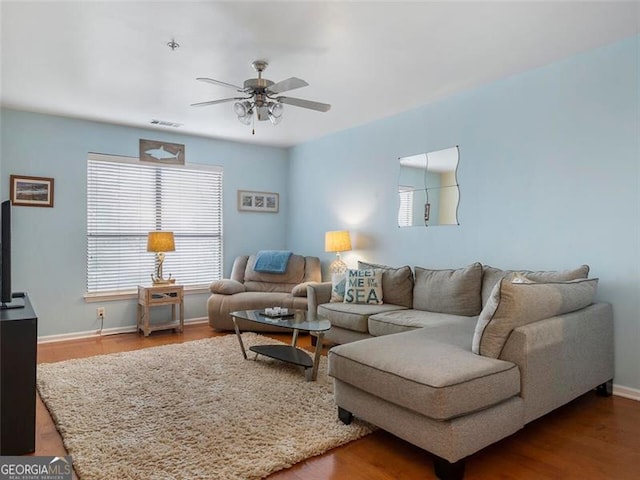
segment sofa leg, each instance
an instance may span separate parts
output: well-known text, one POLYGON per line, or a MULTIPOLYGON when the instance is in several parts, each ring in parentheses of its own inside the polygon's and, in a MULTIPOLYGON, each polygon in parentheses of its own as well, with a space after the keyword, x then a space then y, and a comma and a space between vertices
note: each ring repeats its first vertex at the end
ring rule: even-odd
POLYGON ((353 414, 345 409, 341 408, 343 407, 338 407, 338 416, 341 421, 346 425, 350 424, 353 418, 353 414))
POLYGON ((596 387, 596 391, 599 396, 608 397, 612 395, 613 389, 613 379, 611 379, 606 382, 596 387))
POLYGON ((460 480, 464 478, 465 464, 464 460, 460 460, 454 463, 452 463, 440 457, 436 456, 433 461, 436 477, 441 480, 460 480))

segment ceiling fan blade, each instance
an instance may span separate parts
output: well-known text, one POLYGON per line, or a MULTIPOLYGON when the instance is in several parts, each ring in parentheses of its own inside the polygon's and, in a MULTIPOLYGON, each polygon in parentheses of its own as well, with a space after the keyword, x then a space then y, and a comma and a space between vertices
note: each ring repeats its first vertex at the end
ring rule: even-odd
POLYGON ((244 100, 247 98, 241 97, 234 97, 232 98, 228 98, 208 101, 195 103, 191 104, 191 106, 195 106, 197 107, 213 105, 223 103, 229 102, 237 100, 244 100))
POLYGON ((304 108, 310 109, 322 112, 326 112, 330 110, 331 106, 332 105, 313 101, 311 101, 297 98, 287 97, 277 97, 274 99, 282 103, 304 108))
POLYGON ((197 77, 196 80, 205 82, 210 83, 216 85, 222 86, 235 89, 238 91, 245 91, 244 87, 242 87, 224 82, 217 80, 209 78, 203 77, 197 77))
POLYGON ((305 81, 296 77, 291 77, 281 81, 270 86, 267 90, 271 93, 277 94, 280 93, 307 86, 309 84, 305 81))

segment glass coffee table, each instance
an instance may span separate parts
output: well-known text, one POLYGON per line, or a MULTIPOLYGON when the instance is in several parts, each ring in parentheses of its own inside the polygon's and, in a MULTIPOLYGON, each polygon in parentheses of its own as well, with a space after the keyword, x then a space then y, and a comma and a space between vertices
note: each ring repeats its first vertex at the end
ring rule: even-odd
POLYGON ((233 321, 235 330, 244 358, 248 359, 240 330, 237 324, 237 319, 245 320, 256 323, 292 329, 293 333, 291 345, 259 345, 250 347, 250 350, 257 354, 304 367, 306 381, 315 381, 317 377, 319 361, 322 349, 322 339, 325 331, 331 329, 331 324, 329 320, 320 316, 310 314, 304 310, 289 309, 289 316, 270 317, 265 314, 264 310, 235 311, 230 313, 233 321), (317 339, 313 360, 308 353, 296 346, 298 334, 300 331, 313 333, 317 339))

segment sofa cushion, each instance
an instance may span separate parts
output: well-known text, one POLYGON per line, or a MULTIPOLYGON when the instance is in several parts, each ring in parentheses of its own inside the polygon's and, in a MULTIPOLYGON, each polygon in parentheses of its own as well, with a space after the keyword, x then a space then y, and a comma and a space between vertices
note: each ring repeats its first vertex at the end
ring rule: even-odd
POLYGON ((415 266, 415 284, 413 294, 413 309, 464 316, 477 316, 481 310, 481 297, 482 267, 481 263, 474 263, 464 268, 453 270, 430 270, 415 266))
POLYGON ((538 282, 569 281, 579 279, 587 278, 589 273, 589 265, 583 265, 575 269, 559 271, 539 271, 517 270, 503 270, 487 265, 483 265, 482 288, 482 305, 485 306, 496 284, 503 278, 518 273, 526 275, 529 279, 538 282))
POLYGON ((329 352, 329 375, 366 392, 435 420, 446 420, 477 411, 502 402, 518 394, 520 390, 520 378, 518 366, 510 362, 475 355, 466 348, 430 339, 428 330, 420 329, 415 331, 377 337, 334 347, 329 352))
POLYGON ((474 334, 472 349, 474 353, 498 359, 511 332, 517 327, 581 309, 591 304, 597 290, 598 279, 581 279, 564 282, 530 283, 514 283, 507 278, 503 278, 494 288, 491 295, 479 317, 474 334))
POLYGON ((413 304, 413 286, 414 288, 413 273, 409 266, 397 268, 383 265, 358 261, 358 269, 380 269, 382 272, 382 289, 384 302, 411 308, 413 304))
POLYGON ((211 293, 216 293, 220 294, 231 295, 246 291, 245 286, 241 283, 234 280, 227 279, 224 279, 211 283, 210 288, 211 293))
POLYGON ((361 270, 354 270, 348 269, 346 275, 346 279, 344 299, 344 303, 369 304, 383 304, 382 278, 382 271, 378 270, 365 269, 361 270))
POLYGON ((464 331, 465 343, 470 351, 471 343, 476 323, 477 317, 468 317, 418 310, 409 309, 407 310, 398 310, 375 314, 370 316, 368 320, 369 333, 373 336, 378 336, 385 335, 423 328, 427 328, 435 330, 440 327, 457 331, 461 326, 464 331))
POLYGON ((368 333, 368 317, 375 314, 393 310, 406 309, 404 307, 388 304, 361 304, 339 303, 327 303, 318 306, 318 314, 325 317, 330 320, 332 326, 337 326, 346 329, 364 333, 368 333))
POLYGON ((290 256, 286 271, 282 274, 257 272, 254 269, 256 255, 251 255, 247 262, 244 277, 244 283, 247 291, 266 292, 285 292, 290 293, 293 287, 301 282, 305 281, 305 257, 295 254, 290 256))

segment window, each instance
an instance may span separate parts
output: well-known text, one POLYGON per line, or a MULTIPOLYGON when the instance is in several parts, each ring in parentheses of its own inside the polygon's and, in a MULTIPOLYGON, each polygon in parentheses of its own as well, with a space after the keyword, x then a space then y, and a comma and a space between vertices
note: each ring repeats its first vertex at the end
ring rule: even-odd
POLYGON ((413 213, 414 193, 411 186, 399 186, 398 189, 400 204, 398 212, 398 226, 400 227, 413 226, 413 213))
POLYGON ((155 254, 145 251, 148 231, 161 230, 174 232, 176 251, 167 253, 163 268, 166 279, 169 274, 181 284, 187 286, 204 286, 222 277, 222 168, 196 165, 169 165, 141 162, 133 158, 94 154, 89 154, 87 176, 87 293, 93 293, 133 291, 138 284, 149 284, 155 268, 155 254))

